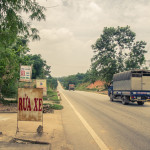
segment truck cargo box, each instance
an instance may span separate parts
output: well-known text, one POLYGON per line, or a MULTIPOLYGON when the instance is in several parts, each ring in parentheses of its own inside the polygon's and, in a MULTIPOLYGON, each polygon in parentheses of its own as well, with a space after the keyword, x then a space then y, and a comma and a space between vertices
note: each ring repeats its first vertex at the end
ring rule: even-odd
POLYGON ((108 95, 110 96, 110 100, 113 101, 114 99, 121 100, 124 105, 129 104, 129 102, 137 102, 139 106, 140 105, 143 105, 145 101, 150 101, 150 71, 148 70, 130 70, 132 71, 128 71, 120 73, 114 74, 113 78, 113 82, 110 85, 108 89, 108 95))
POLYGON ((150 71, 144 70, 134 70, 132 71, 128 71, 120 73, 114 75, 113 80, 113 86, 114 90, 137 90, 135 91, 140 90, 150 90, 150 71))

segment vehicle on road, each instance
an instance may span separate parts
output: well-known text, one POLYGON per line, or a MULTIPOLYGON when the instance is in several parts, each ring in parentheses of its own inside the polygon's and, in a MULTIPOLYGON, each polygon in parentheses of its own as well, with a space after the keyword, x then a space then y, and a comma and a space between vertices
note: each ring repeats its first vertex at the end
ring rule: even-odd
POLYGON ((123 72, 115 74, 114 74, 112 83, 110 85, 108 89, 108 94, 110 98, 110 101, 119 100, 121 100, 123 105, 129 104, 129 102, 137 102, 138 105, 143 105, 145 101, 150 101, 150 71, 148 70, 133 70, 129 71, 123 72))
POLYGON ((75 85, 73 84, 69 84, 69 90, 73 90, 74 92, 75 88, 75 85))

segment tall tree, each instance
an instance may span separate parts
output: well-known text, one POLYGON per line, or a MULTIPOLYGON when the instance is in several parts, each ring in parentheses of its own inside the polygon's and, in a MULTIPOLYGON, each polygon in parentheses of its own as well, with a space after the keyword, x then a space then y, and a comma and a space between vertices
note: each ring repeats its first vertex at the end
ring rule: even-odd
POLYGON ((40 38, 38 34, 38 30, 37 29, 32 27, 30 23, 31 22, 25 22, 22 16, 23 12, 24 13, 29 16, 30 20, 35 20, 39 21, 46 18, 44 14, 45 8, 39 5, 36 1, 37 0, 0 0, 0 95, 1 93, 1 89, 7 93, 5 90, 15 83, 19 75, 19 63, 25 63, 29 62, 29 58, 23 54, 30 50, 27 46, 27 42, 29 38, 32 38, 33 40, 38 39, 40 38))
MULTIPOLYGON (((11 49, 7 48, 8 49, 2 49, 1 47, 0 54, 0 95, 1 93, 2 88, 3 90, 4 91, 8 91, 8 87, 11 83, 15 83, 17 78, 19 75, 19 63, 18 58, 15 51, 11 49), (5 85, 5 89, 4 87, 5 85)), ((6 93, 7 93, 7 92, 3 92, 6 93)))
POLYGON ((50 66, 47 65, 45 60, 42 59, 40 54, 36 55, 33 55, 29 54, 24 57, 24 61, 25 65, 33 65, 32 70, 32 78, 35 79, 39 78, 44 79, 47 77, 50 77, 50 66))
POLYGON ((108 28, 106 26, 103 31, 103 33, 92 46, 92 50, 93 49, 95 54, 92 59, 92 70, 95 70, 98 76, 103 80, 107 82, 110 82, 114 73, 118 73, 126 70, 137 69, 141 68, 142 64, 144 64, 145 60, 144 54, 148 51, 145 50, 146 42, 142 41, 135 41, 136 34, 132 31, 131 30, 129 26, 125 26, 127 27, 118 27, 116 28, 112 27, 108 28))

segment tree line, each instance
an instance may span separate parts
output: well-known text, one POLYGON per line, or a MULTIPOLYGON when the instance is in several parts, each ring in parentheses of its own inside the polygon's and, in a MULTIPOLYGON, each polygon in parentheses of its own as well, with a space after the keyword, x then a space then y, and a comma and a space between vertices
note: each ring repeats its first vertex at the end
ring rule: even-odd
POLYGON ((17 81, 18 83, 20 73, 19 72, 20 68, 20 64, 25 65, 31 65, 33 66, 32 73, 32 79, 42 78, 43 79, 49 79, 49 83, 52 82, 56 85, 53 86, 56 87, 57 81, 56 79, 52 79, 51 75, 50 74, 50 67, 42 57, 38 54, 35 55, 29 54, 30 50, 28 46, 29 41, 32 40, 39 40, 40 38, 38 34, 38 30, 37 29, 32 27, 31 22, 25 22, 25 21, 22 16, 21 13, 25 13, 30 19, 31 20, 36 20, 38 21, 45 20, 45 16, 44 13, 45 9, 44 7, 39 5, 36 1, 28 0, 14 0, 16 1, 8 0, 1 0, 0 5, 0 94, 5 95, 11 95, 16 93, 17 85, 17 81))

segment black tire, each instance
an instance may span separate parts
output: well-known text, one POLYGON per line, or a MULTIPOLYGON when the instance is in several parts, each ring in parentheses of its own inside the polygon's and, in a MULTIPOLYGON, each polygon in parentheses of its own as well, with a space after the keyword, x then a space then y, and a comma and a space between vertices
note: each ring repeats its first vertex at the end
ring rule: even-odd
POLYGON ((140 105, 144 105, 144 102, 141 101, 137 101, 137 104, 140 105))
POLYGON ((128 105, 129 103, 129 102, 126 96, 124 96, 120 99, 122 99, 122 104, 124 105, 128 105))
POLYGON ((113 101, 113 96, 111 92, 110 97, 110 101, 112 101, 113 103, 114 99, 113 101))

